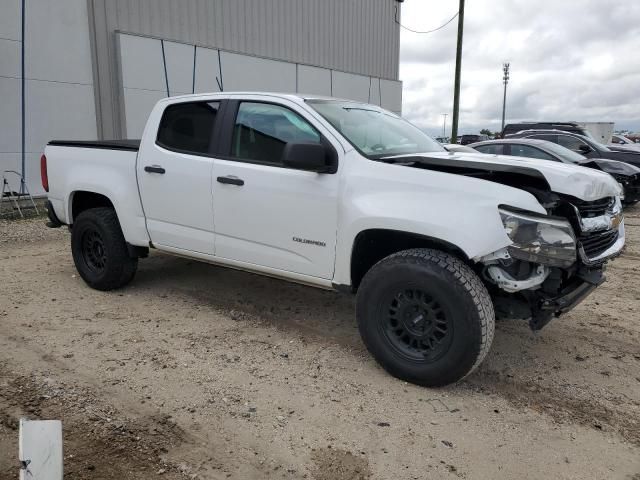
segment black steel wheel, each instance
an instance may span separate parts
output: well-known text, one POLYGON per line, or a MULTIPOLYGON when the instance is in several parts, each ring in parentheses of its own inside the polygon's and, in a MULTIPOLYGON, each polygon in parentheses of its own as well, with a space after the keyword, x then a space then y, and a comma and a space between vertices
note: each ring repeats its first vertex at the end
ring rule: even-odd
POLYGON ((97 273, 102 272, 106 267, 107 257, 104 242, 100 234, 100 232, 95 229, 91 228, 84 231, 82 235, 82 255, 87 267, 97 273))
POLYGON ((450 345, 453 334, 453 324, 449 320, 444 308, 434 297, 420 288, 402 288, 389 302, 388 314, 381 317, 383 324, 384 331, 391 345, 396 349, 399 354, 412 361, 435 361, 445 353, 450 345))
POLYGON ((71 243, 73 259, 79 274, 88 285, 99 290, 111 290, 124 286, 132 280, 137 268, 137 259, 130 256, 127 247, 116 213, 112 208, 102 207, 85 210, 80 213, 74 222, 72 228, 71 243))
POLYGON ((414 249, 398 252, 380 261, 367 272, 358 289, 356 309, 359 330, 366 347, 382 367, 398 378, 425 386, 440 386, 456 382, 470 373, 482 362, 490 347, 494 334, 495 316, 492 301, 483 283, 470 267, 453 255, 433 249, 414 249))

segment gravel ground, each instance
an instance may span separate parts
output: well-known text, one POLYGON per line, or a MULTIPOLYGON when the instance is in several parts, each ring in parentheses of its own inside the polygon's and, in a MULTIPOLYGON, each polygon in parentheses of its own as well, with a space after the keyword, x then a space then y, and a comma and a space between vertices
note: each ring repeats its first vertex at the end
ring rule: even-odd
POLYGON ((628 245, 625 254, 610 265, 607 282, 575 310, 534 335, 522 321, 499 322, 492 351, 477 373, 457 385, 439 389, 419 388, 387 376, 366 353, 355 327, 353 298, 258 276, 157 254, 142 262, 134 283, 121 291, 106 293, 90 290, 77 276, 70 257, 68 231, 45 229, 42 219, 0 223, 0 479, 17 477, 17 419, 21 416, 63 419, 66 479, 232 478, 237 479, 423 479, 427 478, 508 479, 640 479, 640 208, 627 213, 628 245))

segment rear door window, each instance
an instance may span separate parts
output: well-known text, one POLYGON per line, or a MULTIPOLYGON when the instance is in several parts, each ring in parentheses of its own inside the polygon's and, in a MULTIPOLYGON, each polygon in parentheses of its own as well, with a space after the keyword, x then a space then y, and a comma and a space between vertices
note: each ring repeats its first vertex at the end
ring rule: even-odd
POLYGON ((198 155, 205 155, 209 153, 215 123, 221 102, 191 102, 171 105, 165 109, 160 124, 156 141, 158 145, 173 151, 198 155))
POLYGON ((488 145, 482 145, 474 147, 473 146, 474 149, 486 154, 496 154, 500 155, 503 154, 503 145, 501 144, 490 144, 488 145))
POLYGON ((518 156, 530 158, 534 158, 548 160, 555 160, 552 156, 537 148, 528 145, 516 144, 511 144, 510 146, 511 156, 518 156))

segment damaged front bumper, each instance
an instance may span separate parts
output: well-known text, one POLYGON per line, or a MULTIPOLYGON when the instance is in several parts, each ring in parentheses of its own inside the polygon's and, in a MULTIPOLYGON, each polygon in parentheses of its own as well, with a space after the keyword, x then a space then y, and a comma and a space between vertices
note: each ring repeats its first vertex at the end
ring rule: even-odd
POLYGON ((535 331, 542 329, 552 319, 570 311, 580 303, 605 281, 604 266, 589 268, 583 265, 569 280, 564 282, 559 279, 558 271, 553 272, 543 284, 533 289, 511 292, 493 287, 493 299, 497 317, 503 318, 528 320, 530 328, 535 331))
MULTIPOLYGON (((483 275, 492 294, 497 315, 502 317, 528 319, 530 327, 534 330, 541 330, 551 319, 571 310, 576 306, 605 281, 605 263, 623 252, 625 241, 625 231, 624 222, 621 218, 616 230, 618 236, 613 243, 597 255, 588 256, 582 243, 577 243, 577 262, 570 268, 561 268, 529 263, 529 275, 518 276, 511 274, 517 270, 507 249, 502 249, 482 258, 483 275)), ((585 222, 583 229, 588 232, 592 228, 597 231, 599 225, 590 225, 585 222)))
POLYGON ((603 267, 599 268, 591 269, 584 268, 578 272, 569 284, 561 289, 556 295, 547 293, 542 290, 535 291, 530 297, 531 316, 529 323, 532 330, 539 330, 547 324, 551 319, 571 310, 584 300, 588 295, 606 280, 603 267))

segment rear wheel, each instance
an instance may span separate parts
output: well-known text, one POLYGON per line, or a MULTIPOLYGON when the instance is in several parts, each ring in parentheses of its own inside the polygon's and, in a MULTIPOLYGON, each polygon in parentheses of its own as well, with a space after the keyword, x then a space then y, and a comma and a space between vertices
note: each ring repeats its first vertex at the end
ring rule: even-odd
POLYGON ((490 347, 494 335, 495 316, 491 298, 478 276, 463 262, 450 254, 430 249, 414 249, 400 252, 383 259, 366 274, 359 288, 357 300, 357 316, 360 333, 367 348, 380 364, 391 374, 406 381, 427 386, 441 386, 460 380, 470 373, 482 362, 490 347))
POLYGON ((131 258, 116 214, 112 208, 101 207, 86 210, 79 214, 73 225, 71 240, 72 253, 75 265, 80 275, 87 284, 93 288, 100 290, 110 290, 122 287, 130 282, 134 277, 137 267, 137 258, 131 258))

